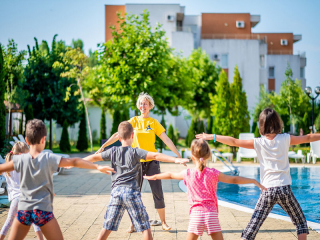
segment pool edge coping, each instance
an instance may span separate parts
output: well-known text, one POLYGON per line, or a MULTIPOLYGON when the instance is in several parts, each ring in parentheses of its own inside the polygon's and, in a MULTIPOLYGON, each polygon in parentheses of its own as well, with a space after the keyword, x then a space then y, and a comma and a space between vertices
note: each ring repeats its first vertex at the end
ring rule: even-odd
MULTIPOLYGON (((236 204, 221 200, 218 200, 218 205, 245 212, 249 213, 253 213, 254 211, 254 209, 253 209, 236 204)), ((280 215, 281 214, 269 213, 268 217, 269 217, 286 221, 292 223, 292 222, 290 218, 291 217, 280 215)), ((319 233, 320 233, 320 224, 311 221, 307 221, 308 227, 314 230, 319 233)), ((183 190, 184 182, 182 179, 181 181, 179 181, 178 185, 181 191, 186 193, 187 192, 183 190)))

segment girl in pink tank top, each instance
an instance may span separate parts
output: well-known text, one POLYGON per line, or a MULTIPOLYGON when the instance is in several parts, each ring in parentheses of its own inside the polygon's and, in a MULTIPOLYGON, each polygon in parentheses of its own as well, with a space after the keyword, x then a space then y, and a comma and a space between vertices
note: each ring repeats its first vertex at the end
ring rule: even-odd
POLYGON ((267 190, 261 185, 256 180, 237 176, 229 176, 224 174, 213 168, 206 168, 206 161, 211 159, 211 152, 208 143, 202 139, 198 139, 192 141, 191 148, 191 157, 195 166, 191 168, 178 173, 170 173, 170 172, 158 174, 151 176, 144 176, 144 178, 149 180, 166 179, 172 179, 183 180, 187 188, 188 203, 190 204, 189 221, 188 232, 187 239, 197 239, 200 234, 201 237, 205 229, 208 235, 210 235, 212 239, 216 239, 218 240, 223 239, 218 217, 218 202, 216 193, 217 191, 217 185, 218 181, 235 184, 247 184, 252 183, 264 190, 267 190))

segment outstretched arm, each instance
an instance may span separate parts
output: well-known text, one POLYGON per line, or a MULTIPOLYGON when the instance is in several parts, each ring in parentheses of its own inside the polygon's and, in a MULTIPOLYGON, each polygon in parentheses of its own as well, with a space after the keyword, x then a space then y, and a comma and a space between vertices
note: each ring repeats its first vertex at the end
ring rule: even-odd
POLYGON ((102 152, 104 148, 112 144, 118 140, 119 140, 119 136, 118 132, 114 133, 100 148, 96 153, 97 154, 102 152))
POLYGON ((308 143, 320 140, 320 134, 307 134, 309 135, 297 136, 292 136, 291 134, 290 139, 290 145, 295 145, 304 143, 308 143))
POLYGON ((84 158, 83 159, 87 161, 92 162, 103 161, 102 156, 101 158, 101 153, 97 153, 90 155, 84 158))
POLYGON ((181 158, 181 156, 179 152, 173 143, 171 139, 167 136, 165 132, 161 133, 159 137, 168 147, 168 148, 176 154, 178 158, 181 158))
POLYGON ((153 152, 148 152, 146 156, 146 160, 155 160, 163 162, 170 162, 174 163, 183 164, 185 166, 187 166, 186 163, 189 162, 189 159, 177 158, 166 155, 161 153, 153 152))
POLYGON ((252 183, 254 184, 262 190, 267 190, 267 188, 266 188, 257 181, 254 179, 247 178, 238 176, 232 176, 226 175, 220 172, 218 177, 219 181, 226 183, 233 184, 248 184, 252 183))
POLYGON ((170 172, 157 174, 152 176, 143 176, 145 179, 150 180, 166 179, 170 179, 183 180, 183 172, 186 170, 182 171, 178 173, 172 173, 170 172))
POLYGON ((84 160, 80 158, 61 158, 60 162, 59 167, 73 167, 91 169, 95 169, 100 171, 101 172, 108 174, 111 172, 115 173, 114 169, 108 166, 100 166, 96 164, 94 164, 88 161, 84 160))
MULTIPOLYGON (((216 141, 230 146, 240 147, 250 149, 254 149, 254 141, 253 139, 247 140, 242 140, 227 136, 217 135, 216 136, 216 141)), ((209 134, 204 133, 200 134, 197 134, 196 137, 198 139, 203 138, 201 139, 208 140, 214 140, 214 134, 209 134)))
POLYGON ((13 161, 10 161, 6 163, 0 164, 0 174, 2 174, 4 172, 9 172, 14 170, 14 166, 13 161))

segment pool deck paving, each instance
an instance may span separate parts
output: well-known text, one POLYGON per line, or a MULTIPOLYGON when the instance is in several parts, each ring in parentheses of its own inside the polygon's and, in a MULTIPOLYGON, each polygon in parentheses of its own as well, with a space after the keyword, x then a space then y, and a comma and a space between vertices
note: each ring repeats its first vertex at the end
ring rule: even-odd
MULTIPOLYGON (((54 177, 54 189, 55 193, 54 204, 54 214, 58 221, 64 236, 65 240, 89 240, 96 239, 101 229, 110 196, 111 188, 111 183, 110 176, 102 174, 94 170, 80 169, 75 168, 65 170, 62 174, 54 177)), ((160 226, 152 227, 153 238, 163 240, 186 239, 188 222, 189 207, 186 194, 180 190, 177 180, 163 180, 162 183, 165 199, 167 224, 173 228, 169 231, 163 231, 160 226)), ((243 230, 251 218, 251 213, 249 213, 226 207, 219 206, 219 218, 223 234, 225 240, 240 239, 243 230)), ((262 226, 256 238, 257 239, 280 239, 284 240, 297 239, 295 228, 291 222, 268 217, 262 226)), ((142 239, 141 233, 125 233, 130 223, 129 215, 125 213, 117 231, 110 234, 109 239, 142 239)), ((146 207, 150 219, 159 219, 155 210, 151 191, 148 182, 144 181, 142 197, 143 202, 146 207)), ((184 166, 175 164, 161 163, 161 169, 163 172, 168 171, 178 172, 184 170, 184 166)), ((6 219, 9 208, 0 208, 0 225, 2 226, 6 219)), ((320 234, 311 229, 307 239, 320 239, 320 234)), ((32 227, 25 239, 36 239, 32 227)), ((210 163, 208 167, 215 167, 220 170, 223 166, 218 163, 210 163)), ((199 239, 211 239, 205 232, 199 239)), ((241 166, 246 165, 252 165, 252 163, 241 163, 241 166)), ((108 162, 102 162, 98 164, 111 164, 108 162)), ((187 167, 194 167, 191 162, 187 167)))

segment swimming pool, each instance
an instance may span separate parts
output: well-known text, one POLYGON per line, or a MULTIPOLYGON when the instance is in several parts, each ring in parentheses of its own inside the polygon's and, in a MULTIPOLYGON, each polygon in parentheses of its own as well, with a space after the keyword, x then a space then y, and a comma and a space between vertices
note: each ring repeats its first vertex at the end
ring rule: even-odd
MULTIPOLYGON (((320 167, 303 167, 291 168, 290 172, 292 179, 292 190, 300 205, 308 221, 320 223, 320 173, 319 175, 320 167)), ((249 184, 243 185, 229 184, 218 182, 218 189, 217 193, 218 199, 254 209, 256 203, 260 194, 260 189, 254 185, 249 184)), ((260 181, 260 171, 259 167, 239 167, 240 172, 239 176, 253 178, 260 181)), ((272 211, 272 213, 288 216, 279 205, 275 205, 272 211)))

